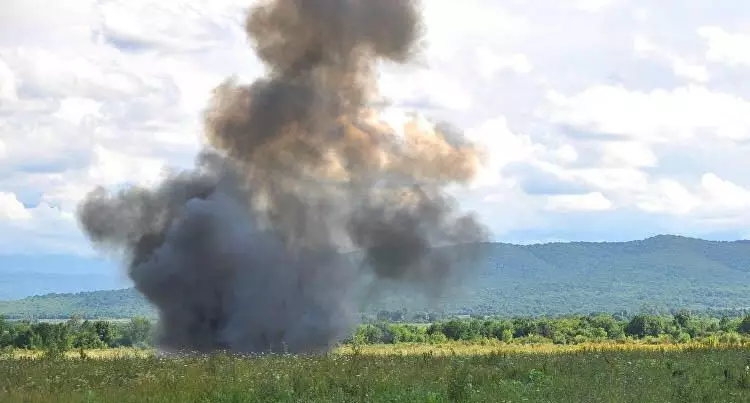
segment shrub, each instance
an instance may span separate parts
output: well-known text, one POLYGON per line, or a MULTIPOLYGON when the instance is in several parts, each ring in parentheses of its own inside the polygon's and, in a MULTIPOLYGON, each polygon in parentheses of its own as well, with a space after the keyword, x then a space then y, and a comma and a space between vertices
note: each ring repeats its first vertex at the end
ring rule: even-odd
POLYGON ((506 343, 510 343, 513 339, 513 330, 511 329, 505 329, 502 331, 501 340, 506 343))
POLYGON ((750 334, 750 315, 746 315, 743 319, 738 328, 738 332, 746 334, 750 334))
POLYGON ((692 338, 689 333, 684 332, 680 332, 676 340, 679 343, 689 343, 692 339, 692 338))
POLYGON ((736 332, 728 332, 719 336, 719 343, 734 346, 741 345, 743 340, 740 334, 736 332))

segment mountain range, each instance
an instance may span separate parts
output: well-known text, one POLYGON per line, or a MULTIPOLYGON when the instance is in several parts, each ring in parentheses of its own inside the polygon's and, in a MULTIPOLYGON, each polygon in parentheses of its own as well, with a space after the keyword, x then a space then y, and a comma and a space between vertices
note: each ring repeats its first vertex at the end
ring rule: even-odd
MULTIPOLYGON (((466 277, 440 299, 427 304, 407 291, 394 289, 377 303, 368 305, 364 310, 369 311, 402 309, 484 314, 529 315, 632 311, 645 308, 706 310, 711 309, 750 309, 750 241, 712 241, 668 235, 661 235, 643 240, 624 242, 582 242, 517 245, 501 243, 481 243, 477 261, 472 267, 465 267, 466 277)), ((127 288, 128 283, 112 264, 94 259, 63 257, 29 257, 38 260, 35 271, 23 272, 23 258, 6 268, 7 258, 0 258, 0 299, 22 298, 24 293, 53 289, 58 293, 0 302, 0 313, 13 317, 66 317, 75 314, 91 317, 127 317, 136 315, 153 316, 154 310, 135 290, 127 288), (90 292, 80 292, 104 287, 124 289, 90 292)))
POLYGON ((132 285, 124 272, 117 267, 115 263, 100 258, 69 255, 0 255, 0 300, 10 300, 51 293, 67 293, 113 289, 128 287, 132 285))

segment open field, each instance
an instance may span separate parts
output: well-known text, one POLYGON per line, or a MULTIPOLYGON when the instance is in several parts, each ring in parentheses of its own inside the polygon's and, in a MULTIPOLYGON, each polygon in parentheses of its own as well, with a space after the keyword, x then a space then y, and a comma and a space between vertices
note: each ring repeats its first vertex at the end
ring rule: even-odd
POLYGON ((750 348, 738 346, 710 348, 693 345, 623 345, 611 344, 568 346, 532 345, 506 347, 449 343, 444 345, 402 345, 347 347, 323 357, 277 356, 243 358, 220 355, 184 358, 156 358, 152 352, 126 349, 85 351, 89 359, 80 359, 77 352, 70 352, 71 359, 33 359, 19 355, 12 359, 0 360, 0 402, 239 402, 300 401, 350 402, 355 401, 382 402, 658 402, 750 402, 750 348))
POLYGON ((710 348, 719 349, 745 348, 750 353, 750 343, 744 340, 736 344, 720 344, 710 345, 704 342, 652 344, 638 340, 631 340, 623 342, 606 341, 564 345, 560 345, 548 343, 538 344, 527 344, 505 343, 494 340, 485 340, 479 343, 475 342, 453 341, 437 344, 417 343, 382 344, 353 346, 354 345, 345 345, 336 350, 335 353, 347 355, 351 354, 372 355, 421 355, 428 354, 434 356, 513 354, 549 354, 616 352, 673 352, 699 350, 710 348))
MULTIPOLYGON (((750 339, 741 339, 731 343, 700 341, 684 343, 650 343, 646 341, 629 339, 618 341, 609 340, 563 345, 548 343, 507 343, 492 339, 486 339, 478 341, 447 341, 433 344, 427 343, 367 344, 358 345, 344 344, 332 351, 329 355, 366 355, 375 356, 402 355, 461 356, 504 354, 549 354, 615 352, 673 352, 709 349, 745 349, 750 351, 750 339)), ((84 349, 72 349, 62 355, 69 359, 100 359, 143 358, 154 357, 157 350, 149 348, 145 349, 122 347, 118 348, 84 349)), ((44 357, 45 352, 41 350, 7 349, 0 350, 0 359, 38 359, 44 357)))

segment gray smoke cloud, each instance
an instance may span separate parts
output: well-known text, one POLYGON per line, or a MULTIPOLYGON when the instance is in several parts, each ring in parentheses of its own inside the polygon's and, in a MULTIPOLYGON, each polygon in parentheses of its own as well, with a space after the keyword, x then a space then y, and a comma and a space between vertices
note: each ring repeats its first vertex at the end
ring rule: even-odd
POLYGON ((86 196, 77 209, 80 225, 96 247, 124 255, 133 284, 159 309, 161 329, 160 346, 166 351, 199 351, 229 350, 246 353, 271 351, 324 352, 348 334, 356 322, 360 300, 389 284, 406 284, 428 295, 436 295, 457 276, 477 250, 446 246, 487 240, 487 231, 472 215, 463 213, 444 189, 470 181, 483 158, 480 150, 454 131, 441 133, 411 122, 400 134, 378 120, 372 102, 377 95, 375 68, 379 60, 407 64, 419 52, 423 30, 419 3, 407 0, 280 0, 260 2, 248 11, 245 29, 258 56, 267 66, 267 75, 246 86, 229 79, 216 88, 205 115, 205 133, 209 146, 199 154, 194 170, 172 174, 155 188, 132 187, 113 193, 99 187, 86 196))

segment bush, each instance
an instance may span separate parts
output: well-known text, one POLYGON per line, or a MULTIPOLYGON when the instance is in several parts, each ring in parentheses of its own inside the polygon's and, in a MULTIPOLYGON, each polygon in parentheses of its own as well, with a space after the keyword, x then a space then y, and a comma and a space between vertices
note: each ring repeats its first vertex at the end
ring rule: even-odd
POLYGON ((539 335, 534 334, 523 337, 514 339, 514 342, 521 344, 551 344, 554 342, 550 339, 539 335))
POLYGON ((552 338, 553 343, 556 344, 563 345, 568 344, 568 339, 566 335, 562 334, 555 334, 552 338))
POLYGON ((574 344, 582 344, 588 342, 589 339, 585 336, 580 334, 575 336, 574 336, 573 340, 574 344))
POLYGON ((728 332, 719 336, 719 343, 728 345, 735 346, 741 345, 743 340, 741 335, 736 332, 728 332))
POLYGON ((427 342, 431 344, 440 344, 444 343, 448 341, 448 338, 442 333, 434 333, 427 336, 427 342))
POLYGON ((692 339, 692 338, 689 333, 684 332, 680 332, 676 340, 679 343, 689 343, 692 339))
POLYGON ((750 315, 746 315, 743 319, 738 328, 738 332, 746 334, 750 334, 750 315))
POLYGON ((651 336, 657 336, 665 332, 667 327, 661 317, 640 314, 633 317, 628 323, 625 328, 625 333, 628 335, 640 337, 651 336))
POLYGON ((702 343, 707 346, 714 347, 718 346, 719 344, 719 337, 715 335, 711 335, 702 340, 702 343))
POLYGON ((501 340, 506 343, 510 343, 513 339, 513 330, 511 329, 506 329, 502 331, 501 340))

